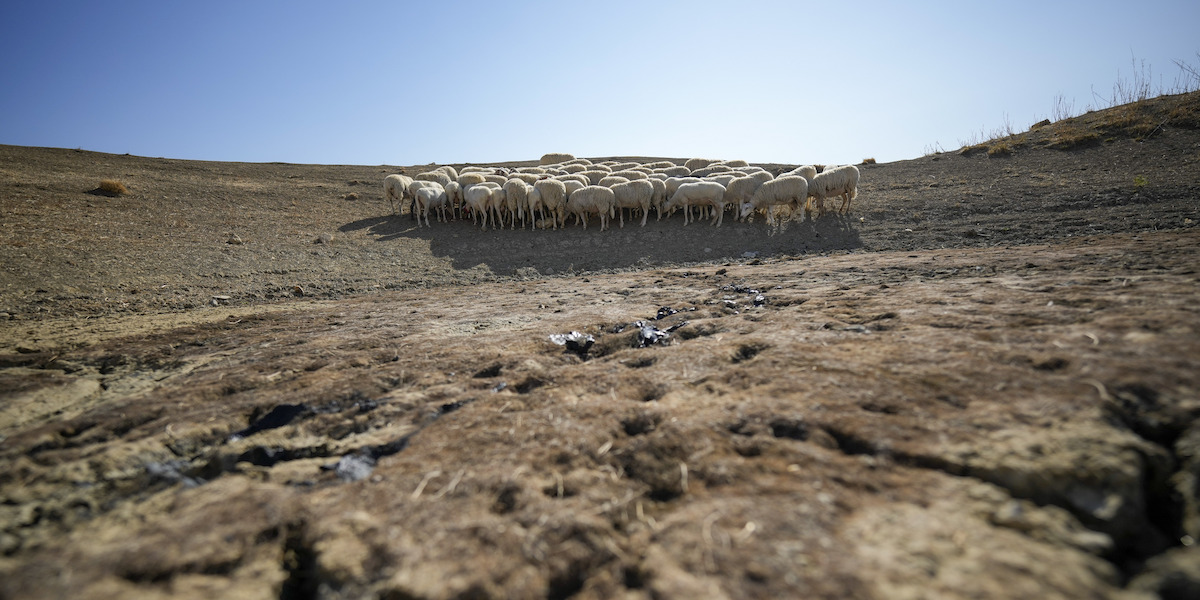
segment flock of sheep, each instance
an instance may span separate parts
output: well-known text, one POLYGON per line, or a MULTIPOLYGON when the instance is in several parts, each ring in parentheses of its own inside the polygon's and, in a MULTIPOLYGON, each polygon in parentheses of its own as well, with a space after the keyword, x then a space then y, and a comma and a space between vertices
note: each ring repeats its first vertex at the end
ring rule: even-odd
POLYGON ((607 161, 598 163, 566 154, 544 154, 537 167, 509 168, 440 166, 412 177, 393 173, 384 179, 384 194, 394 215, 408 200, 410 213, 429 227, 429 213, 435 212, 439 220, 469 216, 484 229, 522 226, 556 229, 565 226, 567 217, 573 215, 586 229, 589 217, 598 216, 601 230, 607 229, 611 218, 618 218, 622 228, 626 209, 633 219, 639 212, 644 227, 652 207, 660 218, 682 208, 686 223, 706 216, 719 227, 727 209, 732 208, 740 221, 762 211, 771 225, 776 224, 775 207, 787 206, 789 216, 802 207, 809 219, 825 214, 825 199, 842 198, 838 212, 846 213, 857 193, 860 171, 853 165, 819 168, 807 165, 776 175, 740 160, 723 161, 693 158, 680 165, 667 161, 645 163, 607 161))

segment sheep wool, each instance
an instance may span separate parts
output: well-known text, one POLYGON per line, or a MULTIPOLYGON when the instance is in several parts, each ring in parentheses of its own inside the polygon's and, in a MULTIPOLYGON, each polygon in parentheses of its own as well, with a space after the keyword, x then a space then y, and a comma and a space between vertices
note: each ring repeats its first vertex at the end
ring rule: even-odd
POLYGON ((547 153, 542 156, 539 161, 539 165, 548 165, 561 163, 568 161, 575 160, 576 157, 567 153, 547 153))
POLYGON ((823 171, 812 179, 807 193, 814 198, 814 205, 820 215, 824 215, 824 199, 831 197, 841 197, 843 201, 837 212, 844 213, 848 212, 851 202, 857 195, 857 188, 860 177, 860 171, 853 165, 846 165, 823 171))
POLYGON ((612 217, 616 202, 613 190, 606 187, 588 185, 576 191, 566 200, 565 213, 575 215, 578 220, 582 221, 583 226, 586 230, 588 214, 599 214, 602 232, 608 227, 608 220, 612 217))

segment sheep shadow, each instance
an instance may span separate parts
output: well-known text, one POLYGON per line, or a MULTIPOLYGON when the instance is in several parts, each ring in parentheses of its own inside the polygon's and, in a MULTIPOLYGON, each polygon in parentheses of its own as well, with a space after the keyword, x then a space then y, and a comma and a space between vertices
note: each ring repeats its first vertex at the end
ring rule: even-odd
POLYGON ((469 220, 458 220, 418 227, 415 221, 406 214, 371 217, 345 224, 338 229, 343 232, 364 230, 380 244, 405 239, 427 243, 432 256, 450 258, 455 269, 468 269, 484 265, 497 275, 547 275, 585 271, 609 271, 715 261, 740 260, 774 256, 789 256, 859 248, 864 246, 852 216, 830 215, 814 220, 787 220, 770 227, 760 218, 750 223, 734 221, 729 214, 721 227, 710 226, 706 221, 684 224, 681 213, 658 220, 652 216, 644 227, 627 219, 623 228, 614 222, 609 230, 601 232, 597 222, 589 223, 588 229, 572 224, 559 230, 495 229, 482 230, 469 220))

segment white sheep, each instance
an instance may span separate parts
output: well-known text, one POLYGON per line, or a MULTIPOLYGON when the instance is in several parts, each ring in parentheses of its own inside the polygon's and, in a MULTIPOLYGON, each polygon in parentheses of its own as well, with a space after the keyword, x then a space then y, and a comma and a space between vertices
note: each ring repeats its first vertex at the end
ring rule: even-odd
POLYGON ((615 172, 629 169, 635 167, 640 165, 634 162, 617 162, 607 165, 615 172))
POLYGON ((671 177, 683 177, 690 176, 691 170, 684 166, 674 166, 670 167, 666 167, 653 169, 657 173, 663 173, 671 177))
POLYGON ((464 191, 471 186, 487 181, 482 173, 474 172, 463 172, 458 176, 457 181, 463 189, 464 191))
POLYGON ((733 168, 722 164, 714 164, 707 167, 698 169, 692 171, 690 175, 697 177, 705 177, 716 174, 732 172, 733 168))
POLYGON ((657 161, 655 162, 645 163, 640 166, 653 170, 663 168, 667 168, 676 167, 675 163, 668 161, 657 161))
POLYGON ((689 221, 691 207, 712 207, 715 212, 716 225, 719 227, 723 221, 725 188, 718 183, 709 181, 700 181, 680 184, 675 192, 666 203, 665 207, 669 212, 681 207, 685 208, 685 226, 689 221))
POLYGON ((589 177, 585 176, 581 173, 574 174, 570 174, 552 177, 562 182, 575 181, 585 185, 592 185, 589 177))
POLYGON ((531 185, 537 181, 540 177, 538 174, 522 172, 514 172, 509 175, 509 179, 518 179, 529 185, 531 185))
POLYGON ((389 208, 392 214, 398 214, 402 206, 403 199, 410 197, 408 194, 408 188, 412 181, 412 178, 399 174, 392 174, 385 177, 384 182, 384 194, 389 203, 389 208))
POLYGON ((478 225, 480 216, 482 215, 482 227, 486 232, 487 224, 489 219, 490 209, 492 205, 494 188, 484 184, 479 184, 471 186, 464 191, 464 204, 471 211, 473 223, 478 225))
POLYGON ((666 191, 668 198, 674 195, 679 186, 685 183, 692 183, 701 181, 701 178, 692 177, 673 177, 669 178, 665 181, 666 191))
POLYGON ((447 193, 443 188, 430 186, 423 186, 415 190, 414 199, 418 226, 420 226, 422 215, 424 218, 426 226, 430 226, 428 215, 431 209, 436 209, 438 213, 439 222, 445 222, 445 210, 447 206, 447 193))
POLYGON ((620 227, 623 228, 623 221, 624 209, 639 209, 643 211, 641 226, 645 226, 654 194, 654 187, 648 180, 633 180, 626 182, 610 186, 615 195, 616 208, 620 216, 620 227))
POLYGON ((811 182, 817 173, 815 166, 811 165, 803 165, 786 172, 780 174, 778 177, 791 176, 801 176, 811 182))
POLYGON ((757 178, 749 176, 744 176, 733 179, 726 186, 726 192, 724 198, 726 205, 740 208, 744 203, 749 202, 753 195, 764 182, 757 178))
POLYGON ((588 185, 576 191, 567 199, 564 210, 566 214, 572 214, 582 221, 585 230, 587 226, 587 218, 589 214, 598 214, 601 222, 601 232, 608 228, 608 220, 612 217, 616 202, 614 191, 606 187, 588 185))
POLYGON ((462 186, 456 181, 452 181, 444 187, 447 195, 447 203, 450 208, 454 218, 458 219, 461 205, 463 201, 462 194, 462 186))
POLYGON ((562 180, 565 186, 567 197, 569 201, 570 194, 588 185, 588 183, 583 182, 573 179, 567 180, 562 180))
POLYGON ((599 180, 596 185, 599 185, 605 187, 611 187, 617 184, 631 181, 627 178, 618 176, 609 175, 599 180))
POLYGON ((664 213, 663 205, 667 198, 665 180, 654 177, 651 177, 646 180, 653 186, 653 192, 651 200, 651 204, 655 207, 658 217, 660 221, 664 213))
POLYGON ((629 180, 640 180, 648 178, 648 174, 635 168, 633 169, 626 169, 619 171, 615 171, 609 176, 618 177, 623 177, 629 180))
POLYGON ((715 159, 691 158, 684 162, 683 166, 687 168, 689 172, 706 167, 719 161, 715 159))
POLYGON ((560 163, 567 161, 573 160, 577 157, 567 153, 547 153, 542 156, 539 161, 539 165, 548 165, 560 163))
POLYGON ((534 184, 534 188, 538 193, 538 197, 542 210, 550 213, 556 224, 563 224, 565 218, 566 188, 564 182, 553 179, 541 179, 534 184))
POLYGON ((514 174, 503 186, 506 196, 506 204, 509 210, 514 212, 511 229, 515 229, 516 220, 520 217, 523 229, 526 222, 526 215, 528 211, 528 199, 529 185, 522 179, 515 176, 519 174, 514 174))
POLYGON ((610 171, 600 170, 595 168, 578 173, 578 175, 586 177, 589 181, 589 185, 597 185, 600 180, 610 174, 610 171))
POLYGON ((824 199, 831 197, 841 197, 843 201, 837 212, 844 213, 848 212, 851 202, 857 195, 857 188, 860 177, 859 169, 853 165, 847 165, 829 169, 827 169, 818 174, 811 180, 807 194, 813 197, 813 206, 817 209, 819 217, 824 215, 824 199))
POLYGON ((445 171, 436 170, 434 171, 422 172, 415 176, 414 180, 433 181, 438 182, 444 188, 446 184, 453 180, 445 171))
POLYGON ((741 204, 740 217, 744 219, 757 210, 761 209, 766 213, 768 223, 774 225, 776 221, 774 214, 774 206, 788 205, 792 211, 806 202, 809 191, 808 179, 798 176, 785 176, 763 183, 754 193, 749 201, 741 204))

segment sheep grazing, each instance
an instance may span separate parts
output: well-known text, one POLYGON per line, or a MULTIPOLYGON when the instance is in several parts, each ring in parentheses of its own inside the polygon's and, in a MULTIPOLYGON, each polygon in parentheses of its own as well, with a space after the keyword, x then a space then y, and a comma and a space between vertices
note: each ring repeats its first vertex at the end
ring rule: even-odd
POLYGON ((547 153, 542 156, 539 161, 539 165, 549 165, 571 161, 577 159, 573 155, 566 153, 547 153))
POLYGON ((609 176, 618 177, 623 177, 629 180, 640 180, 648 178, 648 174, 639 170, 633 169, 626 169, 619 171, 615 171, 609 176))
POLYGON ((682 206, 685 210, 685 227, 690 219, 690 207, 712 207, 716 212, 714 219, 718 227, 722 224, 725 204, 723 200, 726 188, 718 183, 709 181, 699 181, 680 184, 675 192, 666 203, 665 208, 670 212, 682 206))
POLYGON ((740 217, 744 219, 757 210, 763 210, 766 214, 768 223, 774 225, 776 221, 774 214, 774 206, 788 205, 793 212, 796 208, 805 203, 810 192, 808 180, 799 176, 785 176, 763 183, 754 193, 749 201, 741 204, 740 217))
POLYGON ((616 208, 620 216, 620 227, 623 228, 623 219, 624 209, 639 209, 643 210, 641 226, 645 226, 654 194, 654 187, 648 180, 633 180, 626 182, 610 186, 615 195, 616 208))
POLYGON ((669 161, 655 161, 657 162, 645 163, 640 166, 652 170, 663 168, 669 168, 677 166, 673 162, 669 161))
POLYGON ((657 168, 653 170, 657 173, 663 173, 670 177, 683 177, 690 176, 691 170, 684 166, 673 166, 671 167, 657 168))
POLYGON ((627 178, 619 176, 609 175, 599 180, 598 185, 605 187, 611 187, 618 184, 631 181, 627 178))
POLYGON ((483 223, 481 228, 486 231, 492 200, 493 188, 483 184, 479 184, 471 186, 464 191, 464 205, 471 211, 473 223, 479 225, 479 218, 482 214, 483 223))
POLYGON ((726 186, 726 192, 724 198, 726 205, 736 207, 741 207, 744 203, 749 202, 753 195, 764 182, 756 177, 745 176, 736 178, 729 182, 726 186))
POLYGON ((610 174, 610 171, 595 169, 591 169, 578 173, 578 175, 585 177, 589 180, 589 185, 598 185, 599 181, 610 174))
POLYGON ((807 193, 814 198, 813 205, 818 212, 818 216, 824 216, 824 199, 831 197, 841 197, 843 201, 837 212, 842 213, 848 212, 851 202, 857 195, 857 188, 860 177, 859 169, 852 164, 824 170, 811 180, 807 193))
POLYGON ((506 204, 510 212, 512 212, 512 224, 510 229, 515 229, 516 219, 520 218, 523 230, 526 222, 526 215, 528 211, 528 194, 529 186, 524 180, 517 178, 514 173, 514 177, 509 179, 503 186, 506 196, 506 204))
POLYGON ((486 180, 482 173, 472 172, 464 172, 458 176, 457 181, 464 191, 470 186, 482 183, 486 180))
POLYGON ((786 172, 780 174, 778 177, 792 176, 801 176, 811 182, 817 173, 816 167, 809 165, 803 165, 786 172))
POLYGON ((420 227, 422 215, 424 218, 426 226, 430 226, 428 215, 431 209, 436 209, 438 213, 439 222, 445 222, 445 210, 447 206, 447 193, 443 188, 431 186, 423 186, 416 189, 414 195, 415 208, 417 212, 417 223, 420 227))
POLYGON ((557 176, 553 178, 564 182, 575 181, 584 185, 591 185, 590 179, 588 177, 581 174, 569 174, 567 175, 557 176))
POLYGON ((663 205, 667 198, 665 180, 652 177, 647 179, 653 188, 651 203, 654 207, 658 215, 660 221, 664 212, 663 205))
POLYGON ((719 161, 715 159, 691 158, 684 162, 683 166, 687 168, 689 172, 706 167, 719 161))
POLYGON ((542 210, 551 214, 557 224, 565 223, 564 211, 567 198, 565 184, 561 181, 550 179, 540 179, 534 185, 534 189, 538 191, 538 196, 542 210))
POLYGON ((570 196, 573 192, 585 187, 590 184, 571 179, 569 180, 563 180, 565 187, 568 200, 570 196))
POLYGON ((402 206, 402 200, 408 196, 408 187, 412 183, 413 179, 404 175, 396 174, 392 174, 385 177, 384 182, 384 194, 389 203, 389 209, 392 214, 397 214, 402 206))
POLYGON ((457 181, 452 181, 444 187, 447 195, 447 203, 450 208, 453 215, 456 220, 459 216, 459 210, 462 203, 462 188, 457 181))
POLYGON ((733 171, 732 167, 721 164, 716 164, 703 168, 692 170, 691 175, 697 177, 706 177, 712 175, 724 173, 728 173, 733 171))
POLYGON ((436 171, 422 172, 415 176, 414 180, 433 181, 441 184, 443 188, 451 181, 453 180, 445 171, 435 170, 436 171))
POLYGON ((587 226, 587 219, 589 214, 598 214, 601 222, 601 232, 608 228, 608 220, 612 217, 616 202, 614 191, 606 187, 589 185, 573 192, 566 202, 565 207, 565 213, 575 215, 583 224, 585 230, 587 226))
POLYGON ((509 175, 509 179, 518 179, 529 185, 531 185, 537 181, 540 177, 538 174, 521 172, 515 172, 509 175))

